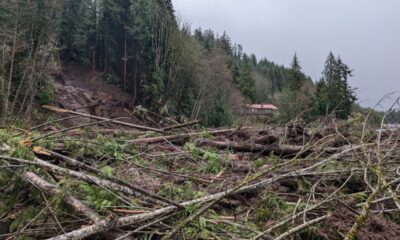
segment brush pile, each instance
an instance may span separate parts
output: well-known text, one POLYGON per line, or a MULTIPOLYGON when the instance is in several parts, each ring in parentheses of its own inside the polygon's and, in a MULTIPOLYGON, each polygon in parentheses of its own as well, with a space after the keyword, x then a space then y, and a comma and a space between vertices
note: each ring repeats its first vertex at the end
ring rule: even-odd
POLYGON ((273 127, 258 128, 245 126, 228 129, 202 129, 196 126, 196 121, 164 127, 148 127, 125 122, 121 119, 108 119, 52 107, 45 108, 66 116, 27 130, 8 128, 0 132, 0 239, 213 239, 397 239, 400 234, 400 201, 398 196, 400 184, 400 133, 396 131, 378 131, 368 128, 361 122, 318 124, 307 128, 298 123, 289 124, 285 128, 273 127), (85 124, 64 128, 59 124, 75 116, 92 119, 85 124))

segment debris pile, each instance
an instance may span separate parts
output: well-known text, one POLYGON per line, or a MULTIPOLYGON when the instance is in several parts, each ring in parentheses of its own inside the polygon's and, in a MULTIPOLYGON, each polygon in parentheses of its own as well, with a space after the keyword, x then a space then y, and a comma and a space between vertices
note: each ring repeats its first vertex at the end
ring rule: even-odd
POLYGON ((400 164, 399 132, 393 131, 387 133, 365 129, 357 140, 347 137, 351 135, 349 128, 343 133, 340 127, 327 128, 319 126, 306 128, 298 124, 292 124, 284 128, 275 127, 260 129, 252 127, 238 127, 230 129, 203 129, 197 126, 197 121, 161 127, 150 127, 69 110, 46 106, 47 110, 66 115, 61 118, 27 130, 1 130, 0 135, 0 239, 11 239, 149 239, 286 239, 290 237, 297 239, 396 239, 400 233, 400 202, 398 195, 400 180, 400 164), (92 120, 84 124, 64 128, 59 123, 75 115, 92 120))

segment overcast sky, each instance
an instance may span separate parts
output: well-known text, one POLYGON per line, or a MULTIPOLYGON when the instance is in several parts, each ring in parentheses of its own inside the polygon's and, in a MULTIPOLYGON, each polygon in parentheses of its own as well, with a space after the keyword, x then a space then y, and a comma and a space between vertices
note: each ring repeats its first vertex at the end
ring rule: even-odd
MULTIPOLYGON (((336 55, 340 55, 344 62, 354 69, 354 76, 350 81, 351 86, 359 88, 357 92, 361 104, 365 106, 373 106, 386 94, 400 91, 400 0, 173 0, 176 12, 185 21, 191 24, 193 29, 199 27, 210 29, 220 33, 226 31, 233 41, 242 44, 246 52, 255 53, 258 58, 265 57, 277 63, 289 66, 294 53, 297 52, 305 73, 309 75, 315 80, 320 78, 325 59, 331 50, 336 55)), ((388 101, 384 106, 389 106, 388 101)))

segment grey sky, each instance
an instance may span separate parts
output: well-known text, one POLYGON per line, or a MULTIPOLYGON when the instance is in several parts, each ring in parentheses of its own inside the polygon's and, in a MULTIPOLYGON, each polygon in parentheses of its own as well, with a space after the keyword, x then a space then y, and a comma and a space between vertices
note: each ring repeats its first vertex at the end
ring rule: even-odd
MULTIPOLYGON (((314 79, 319 79, 327 56, 330 50, 336 55, 340 55, 345 63, 355 70, 354 75, 350 82, 353 87, 358 87, 359 102, 365 106, 373 106, 386 94, 400 90, 400 71, 400 0, 172 0, 178 15, 191 24, 193 28, 211 29, 220 33, 227 32, 231 37, 233 41, 243 45, 246 52, 256 54, 258 58, 265 57, 280 64, 289 65, 295 51, 297 52, 304 71, 314 79)), ((388 101, 385 106, 389 105, 388 101)))

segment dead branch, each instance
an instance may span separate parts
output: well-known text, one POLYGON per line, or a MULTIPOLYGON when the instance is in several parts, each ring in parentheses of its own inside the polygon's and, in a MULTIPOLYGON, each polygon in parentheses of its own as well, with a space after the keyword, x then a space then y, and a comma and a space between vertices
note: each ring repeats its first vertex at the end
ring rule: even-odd
POLYGON ((330 214, 323 216, 312 220, 304 223, 298 226, 287 231, 276 238, 274 239, 276 240, 280 240, 285 239, 290 236, 298 232, 303 230, 308 227, 321 222, 325 220, 330 217, 330 214))

